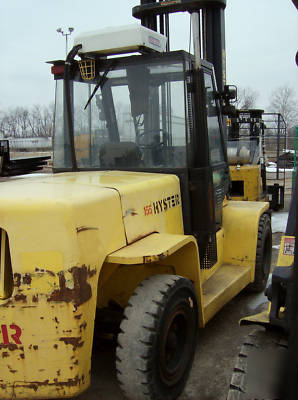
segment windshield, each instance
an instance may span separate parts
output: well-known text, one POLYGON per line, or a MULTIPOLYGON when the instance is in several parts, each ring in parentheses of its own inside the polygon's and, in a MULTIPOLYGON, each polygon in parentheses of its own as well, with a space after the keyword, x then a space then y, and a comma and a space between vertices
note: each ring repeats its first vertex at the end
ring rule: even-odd
MULTIPOLYGON (((71 93, 73 113, 74 135, 75 150, 78 167, 82 169, 94 168, 115 169, 120 168, 158 168, 162 167, 179 168, 186 166, 186 129, 185 82, 184 63, 180 61, 172 61, 167 61, 155 63, 139 63, 131 65, 112 67, 108 70, 99 71, 98 76, 90 83, 81 79, 71 81, 71 93)), ((58 80, 56 91, 55 133, 54 148, 54 168, 71 168, 69 142, 67 128, 63 90, 63 80, 58 80)))

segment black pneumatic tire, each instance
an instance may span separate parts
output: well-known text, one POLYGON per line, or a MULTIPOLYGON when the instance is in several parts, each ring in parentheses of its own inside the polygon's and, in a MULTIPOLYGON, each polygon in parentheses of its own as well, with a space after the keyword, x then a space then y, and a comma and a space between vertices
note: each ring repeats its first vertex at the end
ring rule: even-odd
POLYGON ((254 292, 263 292, 266 286, 270 271, 271 265, 272 242, 271 220, 269 214, 263 214, 260 218, 258 230, 258 234, 256 254, 255 273, 255 277, 254 281, 248 287, 249 291, 254 292))
POLYGON ((256 330, 249 334, 241 348, 240 352, 236 361, 230 384, 227 400, 257 400, 261 399, 272 400, 276 400, 281 398, 279 393, 283 380, 283 368, 287 353, 288 345, 286 337, 277 331, 269 331, 256 330))
POLYGON ((173 275, 156 275, 148 278, 139 285, 131 297, 124 313, 124 318, 120 326, 120 332, 118 336, 117 359, 116 364, 118 380, 126 397, 131 400, 175 400, 183 390, 191 367, 195 351, 198 322, 198 311, 196 295, 193 285, 188 279, 173 275))

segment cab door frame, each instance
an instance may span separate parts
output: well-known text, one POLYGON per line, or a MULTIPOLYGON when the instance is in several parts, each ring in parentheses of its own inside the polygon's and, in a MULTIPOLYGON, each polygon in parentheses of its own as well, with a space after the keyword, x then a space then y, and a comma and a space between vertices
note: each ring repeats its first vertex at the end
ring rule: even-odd
POLYGON ((193 120, 194 127, 191 140, 191 151, 189 171, 189 188, 191 203, 191 208, 192 234, 196 237, 199 247, 201 268, 206 269, 211 268, 217 261, 216 232, 221 228, 222 210, 222 206, 223 200, 228 191, 229 183, 229 173, 226 150, 223 131, 223 124, 219 101, 217 98, 217 91, 213 65, 202 59, 200 69, 193 69, 193 83, 191 87, 192 95, 192 102, 194 121, 193 120), (214 114, 217 118, 217 143, 219 147, 219 151, 222 155, 217 162, 212 161, 210 149, 210 137, 207 112, 208 110, 207 106, 210 99, 206 90, 205 79, 211 75, 213 110, 214 114))

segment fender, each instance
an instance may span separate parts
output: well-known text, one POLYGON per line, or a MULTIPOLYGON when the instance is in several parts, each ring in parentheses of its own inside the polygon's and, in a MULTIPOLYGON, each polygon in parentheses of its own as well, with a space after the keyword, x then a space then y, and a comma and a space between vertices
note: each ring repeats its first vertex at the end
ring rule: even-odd
MULTIPOLYGON (((193 282, 197 296, 199 308, 199 317, 201 320, 203 311, 202 306, 203 302, 200 272, 200 267, 197 244, 195 238, 190 235, 180 235, 160 233, 152 233, 152 234, 108 255, 105 261, 102 272, 99 278, 99 294, 104 292, 104 297, 109 297, 107 287, 115 289, 115 277, 120 283, 121 291, 125 299, 128 299, 137 285, 145 278, 155 273, 171 273, 186 277, 193 282), (140 268, 131 268, 131 266, 137 266, 140 268), (110 286, 109 282, 114 282, 110 286)), ((100 302, 105 302, 102 298, 100 302)))
POLYGON ((269 203, 264 202, 228 201, 223 208, 224 247, 224 263, 234 265, 245 265, 251 267, 251 283, 254 279, 257 239, 258 228, 261 215, 269 209, 269 203))

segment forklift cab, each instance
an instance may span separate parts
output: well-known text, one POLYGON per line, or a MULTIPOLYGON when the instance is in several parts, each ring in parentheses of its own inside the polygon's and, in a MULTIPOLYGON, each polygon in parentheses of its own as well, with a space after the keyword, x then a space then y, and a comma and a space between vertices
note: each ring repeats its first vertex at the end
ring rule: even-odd
POLYGON ((54 149, 54 168, 56 172, 76 170, 127 170, 176 174, 180 180, 185 234, 193 234, 197 238, 201 253, 201 263, 205 263, 207 247, 212 249, 208 257, 210 268, 216 261, 216 232, 221 226, 222 204, 229 185, 229 173, 223 135, 222 122, 214 72, 212 65, 202 59, 200 70, 195 68, 193 56, 183 51, 155 53, 105 59, 100 58, 93 60, 94 77, 84 81, 80 68, 80 62, 74 61, 71 68, 68 87, 70 103, 71 119, 67 114, 67 101, 65 81, 61 62, 55 62, 52 68, 56 81, 56 97, 54 149), (70 129, 73 133, 73 144, 71 140, 70 129))

